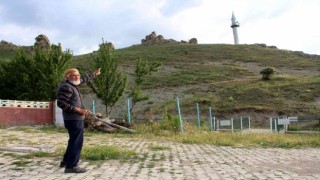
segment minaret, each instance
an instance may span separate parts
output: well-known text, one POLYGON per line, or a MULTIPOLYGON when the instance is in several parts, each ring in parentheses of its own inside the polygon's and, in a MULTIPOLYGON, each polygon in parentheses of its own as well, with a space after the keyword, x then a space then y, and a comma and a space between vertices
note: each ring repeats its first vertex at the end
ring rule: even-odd
POLYGON ((237 22, 233 12, 232 11, 232 15, 231 22, 232 20, 231 28, 233 29, 234 43, 235 45, 239 44, 239 40, 238 36, 237 27, 238 27, 240 26, 238 22, 237 22))

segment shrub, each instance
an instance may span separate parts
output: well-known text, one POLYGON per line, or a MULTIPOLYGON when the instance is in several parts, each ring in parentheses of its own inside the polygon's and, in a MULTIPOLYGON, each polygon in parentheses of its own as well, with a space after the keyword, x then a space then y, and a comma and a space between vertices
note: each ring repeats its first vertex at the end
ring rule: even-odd
POLYGON ((168 130, 175 133, 176 135, 180 130, 180 121, 179 117, 176 116, 176 117, 167 116, 164 120, 160 121, 159 126, 160 124, 160 129, 163 130, 168 130))
POLYGON ((270 80, 272 75, 275 73, 275 69, 272 67, 268 67, 260 71, 260 74, 262 74, 262 79, 265 80, 270 80))

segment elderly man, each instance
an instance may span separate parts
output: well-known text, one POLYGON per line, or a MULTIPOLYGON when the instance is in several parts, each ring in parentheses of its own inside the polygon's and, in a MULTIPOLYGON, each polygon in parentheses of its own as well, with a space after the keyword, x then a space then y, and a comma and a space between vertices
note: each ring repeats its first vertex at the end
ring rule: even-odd
POLYGON ((80 93, 77 86, 81 84, 89 81, 93 78, 100 74, 100 68, 93 73, 87 76, 80 78, 80 74, 78 70, 74 68, 65 71, 64 75, 66 80, 59 85, 57 93, 57 105, 62 109, 65 128, 68 130, 69 138, 67 148, 62 161, 59 167, 65 167, 65 173, 83 173, 87 171, 87 170, 78 166, 78 164, 83 144, 83 140, 84 122, 85 114, 89 111, 84 108, 81 97, 80 93))

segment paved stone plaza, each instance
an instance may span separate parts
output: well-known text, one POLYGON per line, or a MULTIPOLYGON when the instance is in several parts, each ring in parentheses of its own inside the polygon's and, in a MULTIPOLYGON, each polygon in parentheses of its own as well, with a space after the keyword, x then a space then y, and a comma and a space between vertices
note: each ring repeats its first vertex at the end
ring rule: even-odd
POLYGON ((268 148, 235 148, 210 145, 200 145, 176 143, 158 140, 159 141, 134 138, 113 138, 109 135, 102 140, 91 136, 85 137, 85 146, 96 144, 112 145, 136 151, 142 157, 136 161, 126 161, 110 160, 99 163, 90 163, 86 161, 80 162, 81 166, 90 170, 82 174, 65 174, 63 168, 58 168, 59 160, 52 158, 36 158, 30 159, 28 165, 22 166, 14 162, 18 161, 16 157, 5 155, 8 153, 20 153, 24 151, 31 151, 38 148, 44 150, 49 151, 59 146, 65 146, 67 139, 67 133, 32 133, 25 131, 14 131, 0 128, 0 179, 44 179, 48 180, 55 179, 138 179, 162 179, 166 180, 175 179, 199 179, 203 180, 208 179, 295 179, 299 180, 304 179, 320 179, 320 148, 314 148, 292 149, 268 148), (155 150, 149 147, 164 147, 163 149, 155 150))

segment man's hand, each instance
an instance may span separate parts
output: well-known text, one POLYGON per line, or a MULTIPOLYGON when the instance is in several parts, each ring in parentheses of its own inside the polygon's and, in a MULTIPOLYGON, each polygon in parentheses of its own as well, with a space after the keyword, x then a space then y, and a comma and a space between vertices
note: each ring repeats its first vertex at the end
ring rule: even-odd
POLYGON ((88 110, 79 108, 75 108, 75 111, 81 115, 85 115, 86 114, 88 110))
POLYGON ((101 71, 100 73, 101 68, 98 69, 94 72, 96 76, 99 75, 100 75, 101 71))

